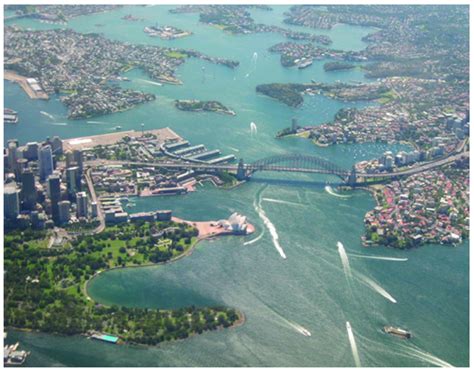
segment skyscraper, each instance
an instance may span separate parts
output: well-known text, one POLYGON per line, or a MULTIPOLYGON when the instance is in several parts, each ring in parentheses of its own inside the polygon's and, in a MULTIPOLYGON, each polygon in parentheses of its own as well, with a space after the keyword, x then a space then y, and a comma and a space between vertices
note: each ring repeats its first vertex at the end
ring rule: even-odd
POLYGON ((70 219, 70 205, 71 205, 70 201, 65 200, 65 201, 58 202, 60 203, 58 205, 59 209, 59 224, 62 225, 68 223, 70 219))
POLYGON ((80 177, 78 174, 80 169, 76 166, 77 167, 73 167, 67 168, 66 173, 66 180, 67 184, 68 196, 71 200, 74 200, 77 192, 80 191, 80 177))
POLYGON ((79 173, 82 174, 83 170, 83 154, 81 150, 74 150, 73 153, 73 158, 76 165, 79 169, 79 173))
POLYGON ((26 210, 33 210, 35 206, 37 197, 35 184, 35 180, 33 172, 29 169, 25 169, 21 175, 21 181, 22 185, 21 192, 22 207, 26 210))
POLYGON ((15 142, 13 141, 9 141, 8 144, 8 167, 10 171, 14 171, 16 167, 17 153, 17 146, 15 142))
POLYGON ((61 139, 57 136, 54 136, 51 142, 52 148, 52 152, 56 155, 61 155, 63 152, 63 143, 61 139))
POLYGON ((67 150, 65 153, 66 163, 66 168, 72 167, 74 162, 73 153, 71 151, 67 150))
POLYGON ((86 193, 87 192, 78 192, 76 196, 77 208, 77 216, 78 218, 83 217, 87 218, 88 214, 88 197, 86 193))
POLYGON ((51 145, 46 145, 38 149, 39 169, 40 180, 42 181, 47 180, 48 176, 52 174, 54 169, 53 164, 51 145))
POLYGON ((48 177, 48 191, 51 202, 51 208, 52 218, 55 224, 59 224, 60 220, 59 215, 59 204, 58 206, 60 200, 61 194, 60 186, 61 182, 59 175, 53 174, 48 177))
POLYGON ((16 182, 12 182, 5 185, 4 190, 4 215, 6 219, 13 220, 19 215, 20 207, 19 191, 16 186, 16 182))

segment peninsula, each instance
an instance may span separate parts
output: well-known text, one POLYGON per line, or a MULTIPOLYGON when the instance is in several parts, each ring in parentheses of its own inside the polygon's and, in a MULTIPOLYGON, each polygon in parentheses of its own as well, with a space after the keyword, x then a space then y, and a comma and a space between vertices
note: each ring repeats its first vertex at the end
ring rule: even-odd
POLYGON ((272 11, 272 8, 266 5, 184 5, 169 11, 172 13, 199 13, 199 18, 200 22, 208 24, 233 34, 271 33, 278 33, 283 35, 289 39, 296 40, 305 40, 325 45, 328 45, 332 43, 331 39, 326 35, 317 35, 310 33, 295 31, 274 25, 256 23, 248 10, 257 9, 264 11, 272 11))
POLYGON ((175 71, 188 58, 193 57, 234 68, 240 64, 236 61, 207 56, 198 51, 145 45, 137 45, 111 40, 94 33, 83 34, 67 29, 59 29, 39 31, 24 30, 15 26, 7 26, 5 30, 5 70, 9 70, 6 76, 19 82, 26 92, 32 95, 31 88, 38 97, 62 93, 61 100, 69 109, 69 118, 74 119, 86 118, 130 109, 138 104, 155 100, 155 95, 122 88, 110 83, 117 80, 122 73, 134 68, 142 69, 152 80, 172 84, 182 84, 175 76, 175 71), (29 85, 22 81, 27 80, 29 85), (54 49, 49 45, 55 45, 54 49))
POLYGON ((206 331, 235 326, 243 323, 243 314, 234 309, 217 306, 204 308, 191 307, 174 310, 146 309, 102 305, 93 301, 86 292, 90 280, 107 270, 171 262, 190 254, 197 241, 223 234, 244 234, 253 233, 254 227, 246 222, 246 218, 234 213, 229 219, 216 222, 190 222, 175 218, 171 221, 154 220, 137 214, 132 222, 113 225, 96 234, 70 236, 59 246, 50 249, 47 242, 50 237, 50 231, 29 229, 10 231, 5 237, 5 282, 7 288, 5 292, 5 326, 68 335, 82 334, 87 335, 114 334, 116 341, 133 344, 155 345, 165 341, 185 338, 206 331), (21 263, 27 260, 31 263, 25 268, 21 263))
POLYGON ((188 100, 175 100, 175 105, 179 110, 197 112, 204 111, 211 112, 215 112, 235 116, 236 114, 234 111, 225 106, 221 103, 217 101, 210 101, 188 100))

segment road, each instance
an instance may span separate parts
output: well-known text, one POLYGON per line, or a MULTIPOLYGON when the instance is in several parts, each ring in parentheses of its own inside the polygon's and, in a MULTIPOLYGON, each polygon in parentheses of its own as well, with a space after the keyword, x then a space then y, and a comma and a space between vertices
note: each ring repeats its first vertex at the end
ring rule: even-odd
POLYGON ((105 228, 105 219, 100 202, 97 197, 94 186, 92 181, 91 174, 92 168, 88 168, 85 173, 85 177, 89 190, 89 194, 90 192, 92 202, 96 202, 97 206, 98 220, 99 218, 100 223, 98 227, 92 232, 95 233, 93 234, 102 232, 105 228))
MULTIPOLYGON (((357 178, 367 179, 368 178, 394 178, 402 176, 409 176, 429 170, 454 162, 462 157, 469 156, 469 151, 467 151, 467 139, 462 141, 456 150, 452 154, 442 158, 428 162, 417 164, 408 169, 402 171, 376 174, 356 173, 357 178)), ((238 165, 220 164, 194 163, 158 162, 116 161, 105 160, 95 160, 86 162, 89 166, 110 165, 117 165, 136 166, 179 169, 216 170, 237 172, 238 165)), ((345 173, 335 172, 331 170, 316 168, 301 168, 275 164, 255 167, 251 164, 243 164, 247 172, 262 171, 292 172, 305 173, 333 174, 344 178, 348 176, 350 172, 345 173)), ((92 195, 93 187, 92 182, 89 175, 88 183, 92 195)))

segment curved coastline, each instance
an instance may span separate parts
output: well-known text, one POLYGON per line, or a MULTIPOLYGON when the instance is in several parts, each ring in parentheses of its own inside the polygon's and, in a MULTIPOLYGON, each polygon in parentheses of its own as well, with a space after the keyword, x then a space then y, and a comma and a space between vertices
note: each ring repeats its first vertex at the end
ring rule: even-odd
MULTIPOLYGON (((139 265, 121 266, 109 268, 105 270, 97 272, 88 279, 86 280, 82 289, 83 293, 87 300, 92 302, 99 303, 98 301, 93 299, 88 293, 88 289, 89 283, 103 273, 109 272, 113 270, 124 269, 130 269, 151 267, 156 266, 169 264, 177 261, 183 258, 191 255, 195 249, 198 243, 205 240, 209 240, 218 236, 223 236, 227 235, 230 236, 230 234, 219 234, 221 235, 202 236, 197 238, 195 242, 191 245, 189 249, 181 254, 169 260, 163 262, 153 263, 148 263, 139 265)), ((233 324, 228 327, 230 329, 236 328, 241 326, 245 323, 246 319, 245 315, 240 309, 232 308, 236 311, 238 318, 233 324)), ((147 345, 138 343, 128 343, 126 342, 122 344, 135 345, 148 347, 151 345, 147 345)), ((222 330, 226 328, 222 326, 218 326, 216 330, 222 330)), ((188 338, 192 336, 197 335, 197 333, 191 333, 188 338)), ((163 343, 171 342, 177 340, 171 340, 169 341, 164 341, 163 343)), ((187 340, 185 339, 177 339, 180 340, 187 340)), ((161 310, 160 307, 156 309, 161 310)), ((159 344, 153 346, 159 346, 159 344)))

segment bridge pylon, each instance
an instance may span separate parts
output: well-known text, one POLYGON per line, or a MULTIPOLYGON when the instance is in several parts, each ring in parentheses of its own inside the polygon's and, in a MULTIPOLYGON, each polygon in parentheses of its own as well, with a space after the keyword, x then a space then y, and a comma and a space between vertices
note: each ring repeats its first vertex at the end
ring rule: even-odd
POLYGON ((348 186, 355 187, 357 183, 357 175, 355 165, 353 165, 351 171, 351 172, 346 182, 348 186))
POLYGON ((237 172, 236 176, 239 181, 245 180, 247 177, 246 170, 245 172, 244 162, 242 158, 239 161, 238 167, 237 168, 237 172))

